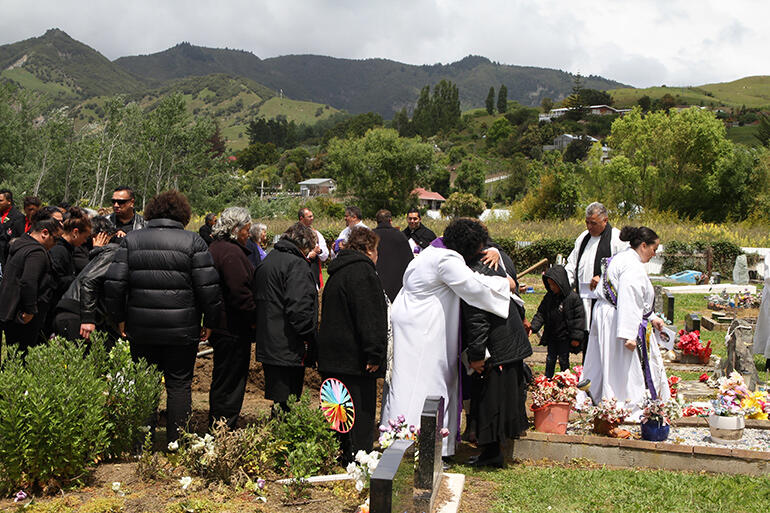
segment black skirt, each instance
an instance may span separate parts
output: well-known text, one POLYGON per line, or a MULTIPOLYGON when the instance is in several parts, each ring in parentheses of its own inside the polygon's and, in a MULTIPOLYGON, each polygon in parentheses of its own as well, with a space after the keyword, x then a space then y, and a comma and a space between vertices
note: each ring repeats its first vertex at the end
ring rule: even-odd
POLYGON ((518 438, 529 426, 525 407, 527 386, 522 360, 501 366, 495 365, 486 370, 480 382, 480 389, 478 399, 478 408, 473 407, 476 411, 477 425, 476 431, 478 444, 483 445, 518 438))

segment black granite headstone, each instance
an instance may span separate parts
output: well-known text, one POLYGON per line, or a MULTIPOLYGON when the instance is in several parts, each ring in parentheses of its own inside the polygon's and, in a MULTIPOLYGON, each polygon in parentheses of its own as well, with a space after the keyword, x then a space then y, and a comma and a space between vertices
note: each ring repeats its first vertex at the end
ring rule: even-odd
POLYGON ((674 322, 674 303, 675 299, 673 294, 667 291, 664 292, 665 299, 663 307, 663 312, 666 317, 666 319, 672 323, 674 322))
POLYGON ((424 489, 433 490, 442 473, 442 461, 441 457, 443 440, 441 434, 443 425, 445 398, 438 396, 430 396, 426 398, 421 416, 420 430, 418 438, 418 460, 415 478, 415 487, 424 489))
POLYGON ((685 315, 685 329, 687 332, 699 330, 700 332, 700 318, 698 314, 689 313, 685 315))
POLYGON ((370 513, 405 513, 413 511, 414 478, 415 474, 414 457, 414 440, 397 440, 384 451, 377 466, 370 480, 370 513))

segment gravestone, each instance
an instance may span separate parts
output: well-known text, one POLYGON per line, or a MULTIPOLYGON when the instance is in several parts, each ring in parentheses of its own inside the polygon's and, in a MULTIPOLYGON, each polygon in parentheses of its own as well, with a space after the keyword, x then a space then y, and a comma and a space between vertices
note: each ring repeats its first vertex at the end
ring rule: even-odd
POLYGON ((685 315, 685 329, 687 332, 694 331, 700 331, 700 318, 698 314, 691 313, 685 315))
POLYGON ((421 417, 419 434, 417 443, 418 449, 417 464, 415 474, 415 506, 420 511, 433 511, 433 505, 439 489, 443 472, 442 459, 442 446, 443 438, 441 434, 444 416, 444 398, 439 396, 428 396, 425 401, 421 417))
POLYGON ((666 320, 670 323, 674 323, 674 295, 672 294, 661 286, 656 285, 654 288, 655 292, 654 311, 661 313, 665 316, 666 320))
POLYGON ((415 512, 413 502, 415 468, 414 463, 414 440, 395 440, 383 453, 375 470, 370 479, 370 513, 408 513, 415 512))
POLYGON ((749 282, 749 278, 747 258, 746 254, 737 255, 733 271, 733 283, 739 285, 747 285, 749 282))
POLYGON ((750 390, 754 390, 759 380, 758 374, 753 356, 753 328, 752 324, 741 318, 733 320, 730 326, 725 337, 727 356, 720 361, 719 365, 714 374, 714 380, 728 375, 734 370, 742 375, 747 386, 750 390))
POLYGON ((663 305, 662 294, 663 293, 661 285, 656 285, 653 287, 654 291, 654 295, 653 312, 662 312, 663 305))

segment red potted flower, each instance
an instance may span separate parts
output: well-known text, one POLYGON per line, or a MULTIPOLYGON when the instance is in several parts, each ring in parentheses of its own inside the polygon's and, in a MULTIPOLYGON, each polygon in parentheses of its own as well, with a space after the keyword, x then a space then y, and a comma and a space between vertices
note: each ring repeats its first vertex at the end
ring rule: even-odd
POLYGON ((565 434, 570 412, 575 403, 578 390, 577 385, 578 381, 577 376, 570 371, 568 370, 556 374, 550 379, 541 374, 537 376, 530 387, 532 400, 531 408, 534 413, 535 430, 541 432, 565 434))

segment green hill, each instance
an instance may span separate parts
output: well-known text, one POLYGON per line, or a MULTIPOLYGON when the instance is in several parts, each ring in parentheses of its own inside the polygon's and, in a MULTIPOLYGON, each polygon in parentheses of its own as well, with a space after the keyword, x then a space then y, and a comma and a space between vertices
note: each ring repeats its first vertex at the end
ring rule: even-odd
POLYGON ((660 98, 665 94, 671 94, 680 104, 699 105, 714 107, 724 106, 730 108, 738 108, 742 107, 766 109, 770 108, 770 76, 755 76, 742 78, 731 82, 709 84, 692 87, 654 87, 642 89, 624 88, 615 89, 608 91, 615 101, 616 106, 627 107, 636 103, 638 99, 645 95, 649 96, 653 100, 660 98))
POLYGON ((144 86, 143 81, 119 67, 95 50, 73 39, 60 29, 50 29, 42 36, 7 45, 0 46, 0 79, 13 81, 24 88, 39 91, 50 95, 55 102, 60 103, 94 96, 137 91, 144 86))

